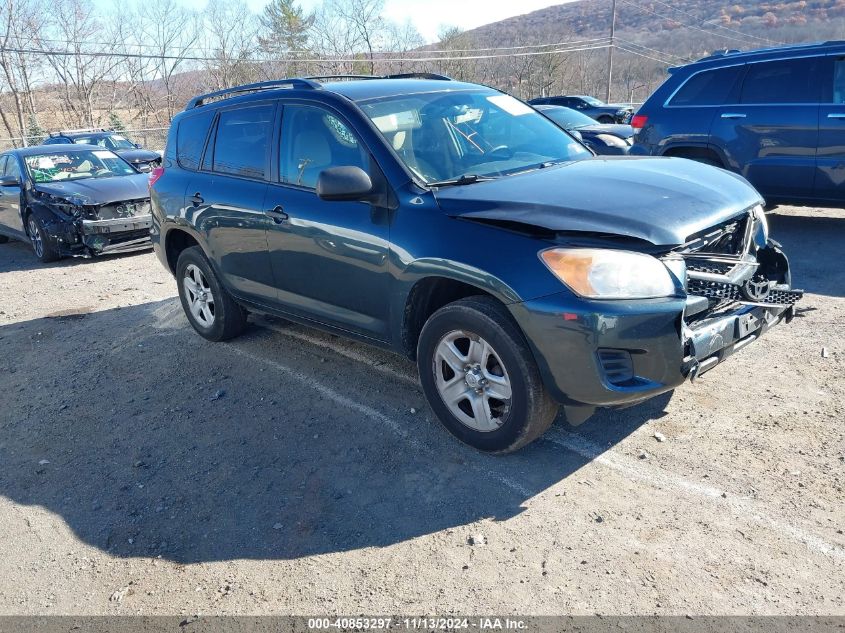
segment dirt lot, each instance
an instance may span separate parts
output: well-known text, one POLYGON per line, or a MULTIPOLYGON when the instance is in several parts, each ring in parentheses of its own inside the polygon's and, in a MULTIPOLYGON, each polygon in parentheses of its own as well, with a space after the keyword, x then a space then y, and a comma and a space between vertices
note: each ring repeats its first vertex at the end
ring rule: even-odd
POLYGON ((777 328, 693 385, 685 385, 673 395, 625 411, 601 413, 577 430, 559 422, 545 438, 512 457, 486 457, 458 444, 435 422, 416 383, 414 365, 386 353, 280 321, 256 317, 246 336, 227 344, 212 344, 193 334, 175 297, 175 283, 150 254, 40 266, 22 243, 0 247, 0 614, 269 613, 323 614, 574 613, 845 614, 845 259, 845 212, 783 209, 770 217, 774 233, 792 257, 796 282, 809 291, 793 324, 777 328))

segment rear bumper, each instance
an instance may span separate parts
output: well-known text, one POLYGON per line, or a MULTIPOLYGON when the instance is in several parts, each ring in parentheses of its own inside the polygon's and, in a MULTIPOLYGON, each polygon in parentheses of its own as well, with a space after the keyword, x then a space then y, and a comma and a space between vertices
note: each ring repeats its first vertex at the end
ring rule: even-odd
POLYGON ((792 320, 793 308, 786 305, 756 305, 736 304, 730 309, 687 325, 684 318, 686 299, 680 298, 609 302, 584 301, 565 292, 549 297, 510 306, 511 311, 525 333, 539 366, 545 384, 553 398, 562 404, 591 410, 596 407, 618 407, 633 404, 671 390, 709 370, 780 322, 792 320))

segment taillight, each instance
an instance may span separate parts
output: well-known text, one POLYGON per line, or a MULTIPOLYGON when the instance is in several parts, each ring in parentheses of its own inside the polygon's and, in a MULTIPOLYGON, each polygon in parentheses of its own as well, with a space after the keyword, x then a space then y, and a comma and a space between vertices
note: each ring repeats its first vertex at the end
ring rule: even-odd
POLYGON ((149 186, 154 185, 157 181, 164 173, 164 166, 157 166, 151 170, 149 178, 149 186))
POLYGON ((635 131, 638 131, 644 128, 648 120, 648 115, 637 114, 632 117, 631 124, 635 131))

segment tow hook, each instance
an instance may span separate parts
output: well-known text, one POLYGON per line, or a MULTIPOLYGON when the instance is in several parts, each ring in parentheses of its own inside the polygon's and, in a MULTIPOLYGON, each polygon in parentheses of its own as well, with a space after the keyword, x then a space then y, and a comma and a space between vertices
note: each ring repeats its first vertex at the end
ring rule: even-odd
POLYGON ((694 383, 699 373, 700 369, 700 363, 697 358, 693 357, 691 361, 691 367, 688 374, 688 378, 690 383, 694 383))

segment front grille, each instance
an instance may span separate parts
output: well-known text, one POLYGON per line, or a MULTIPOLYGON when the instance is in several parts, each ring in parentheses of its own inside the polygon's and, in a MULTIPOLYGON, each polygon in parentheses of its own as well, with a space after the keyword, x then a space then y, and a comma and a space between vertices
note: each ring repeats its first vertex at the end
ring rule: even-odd
POLYGON ((142 200, 126 201, 104 205, 99 208, 97 213, 98 219, 105 220, 109 219, 128 218, 139 216, 148 215, 151 213, 151 207, 149 199, 142 200))
POLYGON ((605 377, 608 383, 618 386, 622 386, 632 380, 634 376, 632 357, 627 350, 611 349, 599 349, 598 354, 599 362, 605 377))
POLYGON ((687 292, 692 295, 702 296, 711 299, 722 301, 734 301, 742 299, 742 294, 739 287, 732 284, 690 279, 687 284, 687 292))

